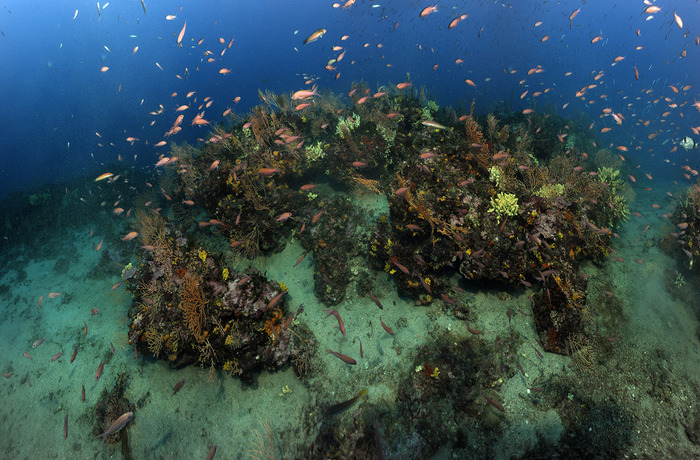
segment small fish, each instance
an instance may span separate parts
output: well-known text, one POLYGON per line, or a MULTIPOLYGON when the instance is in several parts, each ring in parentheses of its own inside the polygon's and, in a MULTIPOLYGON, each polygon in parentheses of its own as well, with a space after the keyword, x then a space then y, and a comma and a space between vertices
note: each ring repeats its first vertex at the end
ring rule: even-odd
POLYGON ((355 365, 357 364, 356 360, 350 357, 331 350, 327 348, 327 352, 332 354, 343 361, 344 362, 351 365, 355 365))
POLYGON ((36 339, 32 346, 32 348, 36 348, 42 344, 44 340, 43 336, 42 338, 36 339))
POLYGON ((312 88, 312 90, 300 90, 295 92, 292 96, 292 100, 295 100, 306 99, 313 96, 317 96, 316 90, 312 88))
POLYGON ((64 353, 60 352, 56 354, 51 358, 51 362, 53 362, 60 358, 63 354, 64 353))
POLYGON ((432 121, 427 120, 422 122, 423 125, 440 130, 448 130, 449 128, 443 125, 433 121, 432 121))
POLYGON ((292 213, 290 212, 284 212, 274 221, 279 222, 283 222, 290 218, 292 215, 292 213))
POLYGON ((130 232, 122 238, 120 239, 123 241, 129 241, 133 239, 138 236, 138 233, 136 232, 130 232))
POLYGON ((367 394, 367 389, 362 389, 357 395, 350 399, 337 404, 331 406, 326 410, 325 415, 332 415, 342 411, 353 405, 354 403, 367 394))
MULTIPOLYGON (((181 43, 185 33, 186 27, 186 20, 185 20, 182 28, 177 38, 177 45, 181 47, 182 47, 182 44, 181 43)), ((156 64, 157 66, 160 67, 157 62, 156 64)))
POLYGON ((570 30, 572 27, 572 22, 573 20, 577 15, 580 11, 580 8, 578 8, 578 9, 571 13, 570 18, 569 16, 570 26, 570 30))
POLYGON ((432 5, 434 6, 430 6, 426 7, 420 12, 419 17, 423 18, 424 17, 430 14, 438 11, 437 6, 438 5, 432 5))
POLYGON ((675 21, 679 28, 683 29, 683 22, 679 15, 674 12, 674 17, 675 21))
POLYGON ((95 381, 98 381, 102 374, 105 362, 103 361, 102 360, 97 370, 95 377, 95 381))
POLYGON ((96 182, 101 181, 112 177, 115 175, 112 173, 104 173, 96 178, 95 181, 96 182))
POLYGON ((281 292, 271 299, 267 306, 267 310, 275 306, 287 293, 287 291, 283 291, 281 292))
POLYGON ((326 318, 331 315, 335 316, 338 322, 338 326, 343 336, 347 335, 346 334, 344 326, 344 324, 337 309, 332 309, 334 310, 322 310, 327 313, 327 314, 326 318))
POLYGON ((173 389, 173 392, 171 396, 174 396, 177 392, 181 391, 180 390, 184 385, 186 381, 187 380, 183 379, 176 383, 173 389))
POLYGON ((319 39, 326 33, 326 29, 318 29, 306 38, 303 42, 304 45, 311 43, 318 40, 319 39))
POLYGON ((385 331, 391 335, 395 335, 394 334, 393 330, 386 325, 383 321, 380 314, 379 320, 380 319, 381 326, 385 329, 385 331))
POLYGON ((110 427, 102 434, 97 437, 103 437, 103 442, 109 436, 119 431, 124 428, 133 417, 133 412, 126 412, 110 425, 110 427))
POLYGON ((265 176, 271 176, 281 171, 277 168, 261 168, 258 172, 260 175, 265 176))

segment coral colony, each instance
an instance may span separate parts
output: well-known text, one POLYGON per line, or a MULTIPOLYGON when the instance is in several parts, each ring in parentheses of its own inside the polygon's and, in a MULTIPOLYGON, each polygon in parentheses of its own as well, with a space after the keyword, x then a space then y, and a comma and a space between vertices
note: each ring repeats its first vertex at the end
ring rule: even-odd
MULTIPOLYGON (((487 344, 475 324, 468 293, 493 288, 527 292, 531 311, 510 308, 503 312, 509 324, 520 315, 533 315, 534 351, 568 355, 580 371, 585 372, 610 345, 599 331, 609 327, 594 310, 621 311, 620 299, 607 289, 591 306, 583 263, 600 263, 617 256, 610 244, 619 226, 631 217, 628 205, 634 198, 624 157, 596 144, 596 137, 587 127, 553 114, 510 112, 477 116, 473 105, 465 116, 434 103, 407 83, 379 88, 374 98, 363 84, 354 84, 350 104, 330 92, 314 91, 314 103, 299 112, 289 94, 260 93, 261 103, 244 119, 226 118, 199 147, 171 144, 169 156, 159 161, 158 178, 132 194, 133 218, 118 225, 123 240, 104 252, 93 277, 119 272, 133 299, 125 323, 135 356, 164 360, 177 369, 192 364, 252 384, 261 371, 291 366, 300 380, 314 376, 322 355, 354 367, 363 357, 361 340, 358 353, 351 350, 318 350, 316 337, 299 316, 304 308, 290 309, 291 289, 250 265, 253 258, 281 251, 291 240, 304 248, 295 265, 312 259, 314 295, 344 336, 343 313, 333 308, 347 298, 367 298, 381 310, 379 273, 389 278, 400 296, 466 323, 467 336, 438 336, 416 348, 416 363, 397 392, 397 411, 381 414, 381 425, 413 435, 416 452, 434 452, 445 442, 462 437, 478 457, 488 456, 487 446, 495 440, 505 412, 498 393, 506 378, 525 374, 516 351, 527 340, 514 331, 487 344), (372 195, 384 202, 383 212, 373 213, 358 203, 372 195), (453 420, 463 428, 444 429, 443 420, 453 420)), ((700 188, 694 186, 679 198, 670 219, 676 227, 660 244, 682 261, 684 272, 670 272, 665 284, 673 295, 684 295, 687 276, 696 279, 700 252, 700 188)), ((366 411, 353 413, 363 421, 339 427, 325 422, 306 455, 320 457, 336 451, 357 458, 371 458, 383 449, 378 419, 366 411)), ((108 443, 117 441, 130 419, 135 406, 122 396, 126 380, 124 375, 98 405, 95 432, 108 443)), ((363 401, 368 389, 354 388, 354 398, 322 401, 325 421, 363 401)), ((44 193, 28 197, 36 219, 43 219, 44 193)), ((616 436, 630 427, 627 415, 615 411, 601 417, 620 421, 616 436)), ((406 324, 388 324, 378 315, 378 322, 389 337, 406 324)), ((32 215, 6 222, 18 229, 32 225, 32 215)), ((532 402, 542 403, 541 386, 527 386, 532 402)), ((125 185, 112 181, 113 193, 131 195, 125 185)), ((53 270, 65 272, 71 262, 60 258, 53 270)), ((173 390, 173 396, 186 383, 182 379, 173 390)), ((110 172, 97 180, 113 179, 110 172)))

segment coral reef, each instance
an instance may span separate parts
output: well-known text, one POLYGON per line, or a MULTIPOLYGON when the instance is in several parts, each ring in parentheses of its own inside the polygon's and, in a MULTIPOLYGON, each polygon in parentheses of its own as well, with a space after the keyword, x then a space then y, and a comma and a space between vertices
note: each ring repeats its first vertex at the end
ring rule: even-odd
POLYGON ((459 119, 452 109, 442 108, 422 97, 385 88, 375 98, 363 84, 355 84, 347 106, 332 94, 321 94, 300 114, 287 95, 261 94, 262 103, 251 112, 243 124, 217 126, 209 140, 197 150, 187 145, 174 147, 180 164, 166 165, 160 187, 172 202, 170 215, 164 218, 145 209, 137 210, 135 224, 144 247, 136 273, 126 282, 135 294, 130 338, 140 352, 168 359, 174 365, 222 366, 224 371, 250 382, 252 372, 293 362, 299 374, 307 373, 312 340, 303 326, 292 325, 283 289, 253 269, 236 269, 248 258, 281 250, 292 238, 305 248, 298 263, 310 252, 314 257, 314 293, 321 303, 332 306, 342 301, 354 280, 363 294, 373 292, 372 270, 390 273, 400 293, 424 304, 440 298, 447 306, 456 303, 449 278, 458 273, 468 283, 479 280, 537 289, 532 298, 540 341, 553 352, 565 353, 573 336, 585 342, 586 308, 586 282, 577 271, 583 260, 602 260, 609 254, 611 233, 627 216, 627 187, 613 156, 600 151, 595 167, 579 149, 593 145, 589 133, 556 116, 488 115, 481 124, 472 111, 459 119), (334 191, 384 194, 390 215, 378 218, 334 191), (199 210, 179 204, 187 202, 199 205, 199 210))
POLYGON ((255 373, 263 368, 277 369, 289 362, 304 361, 303 355, 311 352, 312 339, 307 328, 291 321, 294 316, 287 309, 285 299, 287 292, 252 268, 239 273, 223 266, 223 258, 212 251, 206 251, 195 245, 192 237, 174 229, 172 223, 164 221, 152 243, 152 249, 142 252, 136 273, 126 283, 134 295, 129 340, 141 355, 150 354, 157 358, 167 359, 175 368, 191 364, 213 368, 221 366, 225 371, 250 383, 255 373))

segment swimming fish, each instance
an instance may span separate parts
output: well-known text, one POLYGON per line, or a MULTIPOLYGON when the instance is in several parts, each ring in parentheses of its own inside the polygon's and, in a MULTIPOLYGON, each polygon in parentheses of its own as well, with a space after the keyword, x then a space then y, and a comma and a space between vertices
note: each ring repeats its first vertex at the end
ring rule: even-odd
POLYGON ((111 424, 109 428, 102 434, 97 437, 103 437, 103 442, 109 436, 119 431, 127 425, 129 421, 133 418, 133 412, 127 412, 121 416, 111 424))
POLYGON ((303 43, 305 45, 307 44, 315 41, 322 37, 326 32, 326 29, 318 29, 305 39, 303 43))

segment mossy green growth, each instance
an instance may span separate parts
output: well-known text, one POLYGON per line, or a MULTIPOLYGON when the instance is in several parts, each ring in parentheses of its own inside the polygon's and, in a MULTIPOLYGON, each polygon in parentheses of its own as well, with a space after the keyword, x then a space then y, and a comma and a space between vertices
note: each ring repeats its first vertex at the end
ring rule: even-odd
POLYGON ((324 157, 325 153, 322 147, 322 143, 323 142, 319 141, 315 144, 310 145, 305 148, 306 158, 309 163, 316 161, 324 157))
POLYGON ((122 271, 122 275, 121 273, 122 278, 124 278, 125 273, 128 269, 129 270, 133 269, 133 265, 131 262, 125 266, 122 271))
POLYGON ((421 120, 433 120, 433 113, 438 111, 439 107, 435 101, 428 100, 422 108, 422 115, 421 120))
POLYGON ((30 195, 28 199, 30 204, 33 206, 36 206, 41 204, 45 204, 49 202, 50 195, 46 191, 45 193, 38 194, 40 193, 30 195))
POLYGON ((541 187, 535 194, 535 195, 549 200, 563 195, 565 189, 563 184, 546 184, 541 187))
POLYGON ((502 172, 501 168, 497 166, 493 166, 489 168, 489 180, 494 183, 495 183, 498 188, 501 186, 502 172))
POLYGON ((514 194, 508 193, 499 193, 495 200, 492 196, 490 200, 491 204, 491 208, 486 212, 495 212, 497 215, 497 221, 500 223, 502 216, 513 216, 517 214, 519 209, 518 200, 514 194))
POLYGON ((630 213, 626 198, 622 193, 625 187, 625 182, 619 177, 621 172, 610 167, 598 168, 598 179, 603 182, 607 183, 610 188, 611 195, 610 202, 612 209, 612 214, 607 225, 612 228, 617 228, 623 223, 628 220, 630 213))
POLYGON ((613 215, 611 219, 610 226, 614 228, 619 228, 619 226, 628 220, 630 214, 628 205, 625 197, 619 194, 614 194, 611 199, 612 208, 613 215))
MULTIPOLYGON (((396 134, 395 129, 387 128, 381 125, 377 125, 376 128, 381 137, 385 140, 386 144, 386 148, 385 153, 388 153, 393 146, 394 146, 394 142, 396 134)), ((390 163, 392 162, 390 158, 390 163)))
POLYGON ((624 187, 624 183, 619 176, 620 172, 619 170, 615 170, 610 167, 604 167, 598 169, 598 179, 603 182, 607 183, 610 187, 612 193, 616 193, 624 187))
POLYGON ((346 117, 341 117, 338 121, 336 129, 336 134, 343 138, 344 138, 343 131, 343 126, 350 132, 357 128, 361 123, 359 115, 353 112, 352 116, 346 117))

